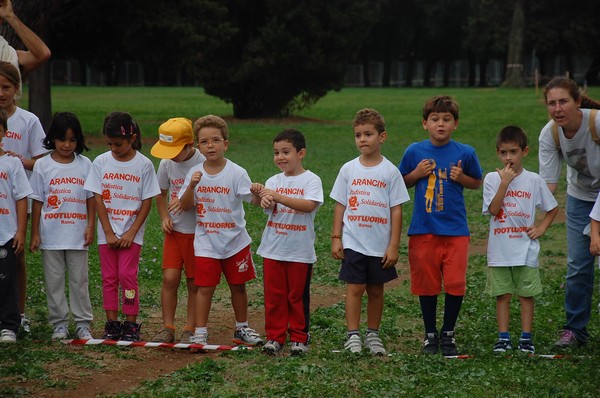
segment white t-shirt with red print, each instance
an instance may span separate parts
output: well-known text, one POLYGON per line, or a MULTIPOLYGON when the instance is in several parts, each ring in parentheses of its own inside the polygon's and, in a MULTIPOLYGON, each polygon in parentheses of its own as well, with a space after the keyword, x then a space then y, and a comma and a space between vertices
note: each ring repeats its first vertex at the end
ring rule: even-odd
MULTIPOLYGON (((178 163, 168 159, 161 160, 158 168, 157 175, 159 185, 161 190, 169 190, 169 200, 177 198, 185 181, 185 177, 191 168, 198 165, 206 159, 196 148, 194 154, 189 160, 178 163)), ((173 222, 173 229, 178 232, 188 234, 194 234, 196 222, 194 208, 179 214, 169 214, 173 222)))
POLYGON ((87 250, 85 243, 85 231, 88 221, 87 199, 93 197, 93 193, 84 189, 84 185, 92 164, 86 156, 76 155, 71 163, 66 164, 57 162, 49 155, 38 160, 35 164, 30 180, 33 191, 31 198, 42 203, 40 223, 40 248, 46 250, 87 250))
MULTIPOLYGON (((14 152, 20 155, 24 159, 31 159, 37 156, 47 153, 49 151, 42 145, 46 135, 37 116, 32 113, 21 108, 17 107, 15 112, 8 119, 7 124, 8 130, 5 134, 2 140, 4 150, 14 152)), ((27 170, 27 175, 30 176, 31 172, 27 170)))
POLYGON ((226 165, 219 173, 212 175, 206 173, 202 164, 193 167, 188 173, 180 193, 180 198, 190 182, 192 174, 197 171, 202 172, 202 177, 195 189, 195 205, 196 215, 195 238, 194 244, 195 256, 219 259, 229 258, 240 251, 251 243, 251 239, 245 228, 246 222, 243 201, 250 202, 252 198, 250 191, 251 181, 245 169, 227 159, 226 165))
POLYGON ((397 167, 384 157, 381 163, 372 167, 366 167, 361 164, 358 157, 344 164, 339 172, 331 192, 330 197, 346 207, 343 219, 343 230, 342 243, 344 247, 368 256, 383 257, 389 245, 391 234, 391 208, 406 202, 410 200, 404 181, 397 167))
MULTIPOLYGON (((524 170, 510 182, 500 212, 495 216, 491 216, 488 243, 487 257, 489 266, 523 266, 538 267, 538 257, 540 249, 539 241, 530 239, 527 233, 527 227, 534 225, 536 208, 545 213, 559 205, 544 181, 538 174, 524 170)), ((498 171, 486 174, 484 181, 482 213, 490 216, 489 206, 497 191, 501 181, 498 171)))
POLYGON ((31 194, 32 190, 29 183, 23 166, 19 159, 5 154, 0 157, 0 245, 4 245, 14 237, 17 231, 18 224, 17 224, 16 201, 24 198, 31 194))
MULTIPOLYGON (((152 162, 138 151, 133 159, 124 162, 116 160, 110 151, 100 155, 94 159, 91 170, 83 188, 97 194, 101 195, 108 214, 108 218, 113 231, 117 236, 121 236, 131 228, 141 207, 142 201, 160 194, 158 182, 152 162)), ((145 227, 145 221, 138 231, 134 239, 135 243, 142 245, 145 227)), ((97 230, 98 238, 98 244, 106 244, 106 237, 99 221, 97 230)))
POLYGON ((317 210, 323 202, 323 192, 321 179, 315 174, 308 170, 297 176, 286 176, 282 172, 266 180, 265 187, 288 197, 318 202, 318 206, 311 213, 305 213, 294 210, 279 203, 272 209, 265 209, 268 218, 257 253, 264 258, 282 261, 295 262, 313 264, 317 259, 314 246, 315 238, 314 220, 317 210))

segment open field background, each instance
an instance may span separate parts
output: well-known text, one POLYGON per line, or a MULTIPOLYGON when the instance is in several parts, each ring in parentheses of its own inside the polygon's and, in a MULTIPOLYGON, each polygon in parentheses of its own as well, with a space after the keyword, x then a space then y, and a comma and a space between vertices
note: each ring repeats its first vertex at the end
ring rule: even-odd
MULTIPOLYGON (((14 346, 0 346, 0 396, 87 396, 100 395, 141 396, 325 396, 336 397, 359 396, 598 396, 600 389, 600 328, 598 312, 594 310, 589 328, 593 340, 585 347, 567 353, 568 357, 553 360, 519 355, 498 358, 490 352, 496 337, 494 300, 483 293, 486 260, 485 255, 488 219, 481 215, 481 190, 465 191, 472 241, 468 278, 468 290, 456 331, 460 351, 473 357, 462 360, 446 360, 441 357, 423 357, 419 352, 423 333, 418 301, 408 293, 406 246, 406 232, 412 213, 412 203, 403 207, 404 222, 399 269, 400 279, 387 289, 382 335, 391 356, 382 359, 331 352, 343 346, 345 329, 342 285, 337 279, 339 264, 331 258, 329 250, 333 203, 328 196, 340 166, 357 155, 350 122, 358 109, 371 106, 385 115, 388 137, 382 152, 394 163, 399 162, 408 144, 428 137, 421 125, 421 106, 428 97, 442 93, 453 95, 461 106, 460 123, 454 139, 475 146, 485 174, 499 166, 495 151, 495 134, 507 124, 517 124, 529 132, 531 153, 525 160, 525 168, 537 172, 537 135, 548 119, 540 93, 534 90, 486 89, 347 89, 329 94, 312 108, 279 120, 234 120, 231 106, 204 94, 197 88, 159 88, 53 87, 53 111, 74 111, 80 118, 92 150, 86 154, 91 159, 106 150, 101 133, 103 117, 113 110, 129 111, 141 125, 144 142, 142 152, 148 155, 159 125, 169 117, 182 116, 192 119, 210 113, 226 117, 230 128, 229 158, 247 169, 253 181, 262 182, 279 170, 272 164, 272 138, 283 128, 295 127, 307 136, 308 154, 304 165, 321 177, 327 199, 316 216, 318 262, 315 266, 312 294, 318 305, 311 318, 312 351, 304 358, 267 357, 257 352, 200 355, 142 348, 72 347, 49 342, 50 327, 46 325, 47 310, 39 254, 28 254, 29 295, 27 312, 33 322, 32 333, 14 346)), ((564 319, 563 305, 566 252, 564 216, 562 212, 542 241, 541 269, 544 292, 537 300, 534 339, 538 354, 555 354, 553 343, 564 319)), ((148 339, 161 327, 160 304, 162 234, 155 209, 148 220, 140 268, 142 334, 148 339)), ((95 312, 94 333, 100 337, 104 321, 96 245, 90 249, 90 289, 95 312)), ((233 322, 227 289, 224 285, 218 288, 209 326, 213 331, 223 327, 228 336, 233 322)), ((262 262, 255 256, 259 278, 249 284, 250 307, 256 328, 262 333, 262 262)), ((260 209, 248 207, 246 215, 254 250, 258 245, 266 218, 260 209)), ((519 334, 518 302, 514 301, 511 328, 513 338, 519 334)), ((560 205, 564 206, 564 181, 557 195, 560 205)), ((600 89, 589 89, 591 97, 600 98, 600 89)), ((184 306, 184 292, 181 288, 180 309, 184 306)), ((593 309, 599 304, 595 293, 593 309)))

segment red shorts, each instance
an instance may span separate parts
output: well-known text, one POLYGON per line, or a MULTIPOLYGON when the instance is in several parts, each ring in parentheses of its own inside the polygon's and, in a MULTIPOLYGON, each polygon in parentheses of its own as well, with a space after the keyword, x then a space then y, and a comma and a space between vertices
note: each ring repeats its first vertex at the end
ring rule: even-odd
POLYGON ((437 295, 442 292, 442 280, 445 293, 462 297, 466 291, 466 275, 468 260, 469 236, 441 236, 430 234, 410 235, 408 253, 411 275, 411 293, 420 296, 430 296, 437 295))
POLYGON ((194 239, 194 234, 187 234, 173 231, 169 234, 165 234, 163 246, 163 269, 184 269, 185 271, 186 278, 194 278, 195 272, 194 239))
POLYGON ((250 244, 238 253, 226 259, 218 259, 206 257, 195 257, 195 278, 194 283, 198 286, 216 286, 220 283, 221 273, 225 275, 227 283, 231 285, 241 285, 255 278, 256 275, 252 259, 252 254, 250 250, 250 244))

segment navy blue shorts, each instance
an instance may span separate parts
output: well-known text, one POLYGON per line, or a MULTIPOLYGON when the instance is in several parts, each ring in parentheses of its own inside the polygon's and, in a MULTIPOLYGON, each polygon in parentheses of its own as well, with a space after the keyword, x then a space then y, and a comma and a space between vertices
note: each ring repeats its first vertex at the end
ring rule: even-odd
POLYGON ((339 279, 348 283, 357 284, 373 284, 371 285, 383 284, 397 278, 398 275, 395 267, 382 268, 382 257, 368 256, 350 249, 344 249, 344 254, 339 275, 339 279))

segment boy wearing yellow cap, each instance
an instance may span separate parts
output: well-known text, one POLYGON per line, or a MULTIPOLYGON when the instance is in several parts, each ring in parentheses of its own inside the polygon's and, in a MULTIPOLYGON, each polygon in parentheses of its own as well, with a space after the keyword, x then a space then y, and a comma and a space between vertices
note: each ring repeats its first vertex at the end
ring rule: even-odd
POLYGON ((156 342, 173 343, 175 339, 175 330, 174 321, 177 303, 177 293, 181 278, 182 271, 185 271, 188 294, 186 323, 180 338, 180 343, 191 343, 189 339, 194 333, 195 296, 197 289, 194 283, 194 253, 195 209, 183 211, 178 198, 178 194, 184 182, 187 172, 194 166, 204 161, 204 156, 194 146, 194 139, 192 122, 185 118, 171 118, 164 123, 158 128, 159 140, 150 150, 153 156, 161 159, 157 173, 161 194, 156 197, 157 207, 161 221, 161 227, 164 234, 162 269, 163 273, 163 283, 161 293, 161 302, 164 327, 151 341, 156 342))

